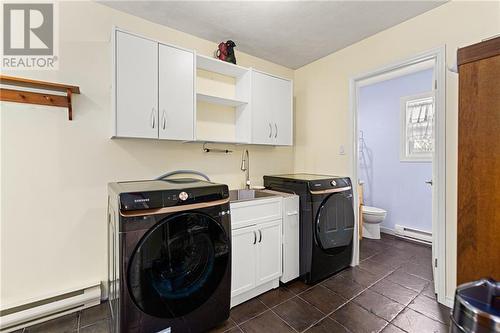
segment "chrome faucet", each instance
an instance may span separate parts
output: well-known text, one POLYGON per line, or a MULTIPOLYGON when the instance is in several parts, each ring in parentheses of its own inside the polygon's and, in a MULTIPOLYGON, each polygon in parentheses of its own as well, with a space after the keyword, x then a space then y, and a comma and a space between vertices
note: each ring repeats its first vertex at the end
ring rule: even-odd
POLYGON ((245 187, 246 189, 250 189, 250 185, 249 168, 249 153, 247 149, 245 149, 242 154, 241 166, 241 170, 244 171, 245 171, 245 187))

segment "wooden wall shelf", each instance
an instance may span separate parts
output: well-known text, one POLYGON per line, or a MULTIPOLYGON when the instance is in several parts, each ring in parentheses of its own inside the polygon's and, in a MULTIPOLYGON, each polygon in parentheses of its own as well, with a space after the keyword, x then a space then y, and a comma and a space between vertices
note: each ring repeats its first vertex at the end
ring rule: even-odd
POLYGON ((80 94, 80 90, 78 86, 69 85, 28 79, 2 75, 0 75, 0 84, 9 86, 31 88, 44 90, 61 92, 65 93, 64 95, 58 94, 54 94, 26 91, 19 89, 0 88, 0 101, 34 104, 61 107, 68 107, 68 119, 72 121, 72 94, 80 94))

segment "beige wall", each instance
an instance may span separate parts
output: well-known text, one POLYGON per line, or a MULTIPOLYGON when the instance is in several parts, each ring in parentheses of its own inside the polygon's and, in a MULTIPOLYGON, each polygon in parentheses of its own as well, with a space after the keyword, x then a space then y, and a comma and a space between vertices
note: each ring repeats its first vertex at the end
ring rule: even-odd
MULTIPOLYGON (((66 110, 17 104, 2 103, 0 115, 1 137, 1 304, 2 308, 63 290, 106 279, 106 183, 110 181, 151 178, 166 171, 182 168, 194 168, 208 173, 214 181, 224 182, 235 188, 243 185, 243 174, 239 169, 241 146, 230 147, 236 151, 231 155, 203 154, 200 144, 185 144, 174 142, 128 139, 110 140, 111 51, 110 32, 113 25, 167 42, 194 49, 209 56, 215 48, 215 44, 108 8, 92 2, 60 3, 60 67, 59 71, 8 73, 14 75, 80 85, 82 94, 74 98, 74 122, 67 121, 66 110)), ((452 2, 346 48, 295 71, 238 52, 238 63, 292 79, 295 74, 296 148, 250 146, 252 181, 259 185, 263 174, 296 171, 351 174, 349 153, 352 146, 352 134, 348 125, 348 78, 446 43, 448 64, 453 62, 456 48, 500 32, 500 2, 452 2), (345 145, 347 155, 338 155, 339 145, 345 145)), ((448 72, 447 77, 447 293, 451 296, 455 283, 457 112, 457 75, 448 72)))
MULTIPOLYGON (((1 103, 1 225, 1 308, 106 279, 106 218, 107 182, 122 180, 147 179, 175 169, 197 169, 210 175, 214 181, 229 184, 233 189, 244 185, 244 173, 240 171, 240 156, 243 146, 230 146, 235 152, 231 155, 202 153, 201 144, 185 144, 176 142, 130 139, 110 139, 111 55, 110 33, 113 25, 162 41, 193 49, 205 55, 211 55, 216 44, 119 12, 94 2, 61 2, 60 7, 60 67, 58 71, 11 72, 7 74, 79 85, 83 94, 74 97, 74 121, 68 122, 66 110, 62 109, 6 103, 1 103)), ((263 174, 293 172, 293 148, 250 146, 251 166, 251 177, 254 184, 261 184, 263 174)), ((293 70, 241 53, 237 53, 239 64, 249 66, 281 76, 293 78, 293 70)))
MULTIPOLYGON (((453 1, 389 29, 303 67, 295 71, 296 120, 297 124, 296 140, 295 171, 353 174, 350 164, 353 139, 352 132, 349 122, 349 78, 362 74, 442 45, 446 45, 448 66, 453 65, 457 48, 500 33, 500 2, 461 2, 453 1), (339 145, 345 145, 347 155, 338 155, 339 145)), ((456 281, 456 254, 457 138, 458 78, 456 74, 447 71, 446 82, 446 167, 447 173, 446 196, 446 282, 446 295, 452 298, 456 281)))

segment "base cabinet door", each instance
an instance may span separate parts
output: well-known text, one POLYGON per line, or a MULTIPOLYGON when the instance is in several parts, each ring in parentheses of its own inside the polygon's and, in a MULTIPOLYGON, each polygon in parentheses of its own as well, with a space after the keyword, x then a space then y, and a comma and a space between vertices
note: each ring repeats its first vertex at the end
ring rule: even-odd
POLYGON ((115 91, 116 125, 115 132, 118 137, 149 138, 158 138, 158 43, 124 32, 116 31, 116 56, 115 60, 116 84, 115 91))
POLYGON ((280 277, 282 273, 282 266, 281 257, 282 246, 281 237, 282 231, 281 229, 282 223, 281 219, 275 221, 262 224, 258 226, 258 230, 257 249, 258 253, 257 258, 257 285, 267 282, 280 277))
POLYGON ((254 288, 256 284, 256 274, 255 270, 256 264, 256 254, 257 232, 255 226, 238 229, 232 231, 232 263, 231 298, 254 288))

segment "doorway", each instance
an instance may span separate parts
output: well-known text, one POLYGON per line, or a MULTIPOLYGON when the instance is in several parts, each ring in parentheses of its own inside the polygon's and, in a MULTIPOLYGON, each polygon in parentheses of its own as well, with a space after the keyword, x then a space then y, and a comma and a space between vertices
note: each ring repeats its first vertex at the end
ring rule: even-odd
MULTIPOLYGON (((352 156, 353 183, 357 184, 359 180, 364 178, 365 182, 373 181, 366 163, 370 163, 370 154, 368 150, 368 140, 375 139, 372 132, 371 138, 367 137, 366 130, 362 131, 360 120, 362 109, 361 99, 363 94, 363 87, 372 86, 382 82, 386 82, 417 73, 430 75, 430 89, 423 95, 421 90, 415 94, 407 94, 400 102, 400 112, 398 143, 400 150, 400 160, 426 161, 431 162, 426 171, 420 171, 430 175, 430 179, 424 179, 431 195, 429 216, 431 221, 424 229, 430 229, 427 235, 432 244, 432 263, 435 292, 440 303, 446 304, 445 293, 445 162, 445 48, 441 47, 416 56, 352 78, 350 82, 350 95, 351 123, 353 143, 352 156), (404 138, 414 138, 417 133, 419 138, 423 138, 418 129, 432 124, 432 131, 431 150, 423 141, 417 142, 404 138), (412 117, 411 111, 407 114, 401 115, 404 111, 403 104, 408 105, 408 110, 415 110, 421 116, 422 124, 416 125, 408 122, 408 116, 412 117), (429 122, 431 114, 418 106, 428 103, 432 99, 432 113, 433 119, 429 122)), ((412 237, 412 232, 424 231, 423 236, 418 238, 425 238, 425 231, 407 224, 404 220, 400 222, 399 229, 407 227, 411 232, 406 234, 412 237)), ((359 223, 362 210, 357 210, 356 219, 356 226, 359 234, 361 227, 359 223)), ((355 252, 354 263, 359 264, 359 243, 355 252)), ((359 205, 358 188, 354 186, 356 207, 359 205)), ((372 188, 368 190, 370 197, 368 201, 373 202, 374 191, 372 182, 372 188)), ((391 232, 395 230, 387 227, 381 231, 391 232)))

